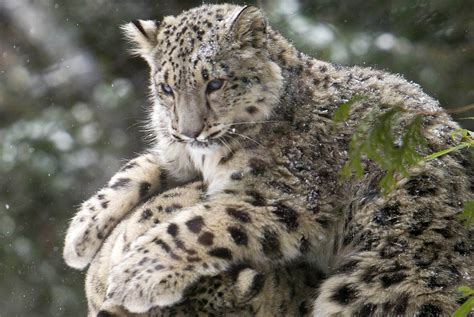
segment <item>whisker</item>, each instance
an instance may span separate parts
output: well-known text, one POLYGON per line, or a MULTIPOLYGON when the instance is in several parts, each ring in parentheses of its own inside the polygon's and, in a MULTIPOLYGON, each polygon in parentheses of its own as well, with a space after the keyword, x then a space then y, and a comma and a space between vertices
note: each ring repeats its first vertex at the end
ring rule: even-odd
POLYGON ((226 145, 226 148, 230 151, 228 152, 232 152, 232 150, 228 144, 221 138, 219 138, 218 141, 220 141, 225 147, 226 145))
POLYGON ((240 141, 235 137, 231 135, 229 135, 229 138, 233 141, 237 143, 239 147, 243 149, 244 147, 240 141))
POLYGON ((224 126, 232 126, 236 125, 251 124, 268 123, 272 123, 285 122, 285 120, 265 120, 261 121, 253 121, 241 122, 231 123, 227 123, 221 124, 224 126))
POLYGON ((230 132, 231 134, 235 134, 236 135, 247 139, 252 141, 261 146, 264 146, 255 140, 245 135, 234 132, 230 132))
POLYGON ((138 121, 133 123, 129 125, 126 129, 126 131, 128 131, 133 128, 137 126, 140 126, 140 129, 139 130, 143 129, 148 124, 147 120, 140 120, 138 121))

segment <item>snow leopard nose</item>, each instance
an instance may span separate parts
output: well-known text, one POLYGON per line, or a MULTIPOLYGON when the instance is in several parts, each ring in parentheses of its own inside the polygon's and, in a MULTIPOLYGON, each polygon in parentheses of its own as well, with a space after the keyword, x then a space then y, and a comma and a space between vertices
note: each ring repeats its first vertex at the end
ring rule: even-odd
POLYGON ((198 137, 204 129, 208 114, 208 110, 206 107, 206 102, 198 92, 192 91, 189 93, 184 93, 177 96, 176 110, 177 128, 179 134, 193 139, 198 137))
POLYGON ((191 111, 187 113, 183 113, 178 119, 178 133, 189 138, 194 139, 200 135, 204 128, 205 124, 205 120, 201 114, 191 111))
POLYGON ((198 137, 201 133, 203 129, 204 125, 197 125, 195 126, 187 126, 182 129, 180 128, 178 132, 183 135, 193 139, 198 137))

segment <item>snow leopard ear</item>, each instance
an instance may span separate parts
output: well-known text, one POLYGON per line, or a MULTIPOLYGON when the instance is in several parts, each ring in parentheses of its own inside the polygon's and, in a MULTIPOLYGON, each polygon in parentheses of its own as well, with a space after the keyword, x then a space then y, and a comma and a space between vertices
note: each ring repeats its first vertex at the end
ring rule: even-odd
POLYGON ((121 27, 124 33, 126 38, 132 43, 132 53, 140 56, 145 59, 149 63, 151 63, 152 57, 151 55, 153 50, 156 46, 158 41, 157 36, 159 28, 159 24, 158 21, 152 20, 135 20, 131 22, 126 24, 121 27))
POLYGON ((244 6, 243 8, 235 12, 231 19, 230 26, 230 30, 229 34, 233 40, 239 42, 244 46, 251 46, 259 49, 265 45, 267 36, 266 29, 267 24, 264 16, 260 9, 254 6, 244 6))

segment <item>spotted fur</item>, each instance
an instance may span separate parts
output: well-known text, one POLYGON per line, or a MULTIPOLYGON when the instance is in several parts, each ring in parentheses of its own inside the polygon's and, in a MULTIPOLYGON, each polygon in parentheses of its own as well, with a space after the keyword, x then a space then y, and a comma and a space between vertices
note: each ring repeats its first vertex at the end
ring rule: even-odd
MULTIPOLYGON (((184 301, 169 308, 156 307, 145 313, 134 314, 119 306, 106 303, 106 291, 109 282, 108 277, 113 267, 120 263, 125 253, 129 251, 131 243, 149 229, 163 223, 167 223, 167 233, 176 239, 168 244, 170 253, 172 247, 182 249, 186 255, 183 259, 189 266, 206 263, 190 249, 185 250, 178 237, 180 233, 177 226, 169 221, 184 208, 200 202, 202 195, 202 183, 197 182, 167 191, 152 198, 138 207, 115 228, 103 244, 99 252, 94 258, 87 272, 86 289, 90 317, 103 316, 163 317, 168 316, 208 316, 213 315, 240 316, 261 316, 308 315, 311 303, 309 293, 313 295, 323 275, 308 263, 298 262, 277 268, 267 266, 259 268, 258 273, 245 262, 235 264, 219 275, 202 277, 184 291, 186 297, 184 301), (175 208, 170 212, 163 212, 167 206, 180 204, 180 208, 175 208)), ((154 274, 164 269, 156 258, 143 257, 130 273, 140 279, 145 277, 144 272, 154 274)), ((196 234, 200 221, 196 219, 187 223, 196 234)), ((135 291, 142 291, 139 287, 135 291)), ((159 244, 164 245, 164 241, 159 244)))
POLYGON ((64 255, 68 265, 82 269, 89 263, 113 228, 144 198, 176 186, 181 188, 197 177, 202 178, 204 191, 199 201, 184 208, 181 201, 133 215, 145 221, 152 219, 155 212, 167 216, 151 227, 142 227, 122 252, 108 271, 104 307, 123 307, 130 312, 143 313, 153 308, 177 305, 189 299, 186 290, 206 277, 220 276, 239 263, 247 263, 258 272, 268 270, 269 263, 278 268, 292 261, 306 261, 323 271, 329 277, 321 284, 312 309, 313 316, 392 315, 443 316, 454 311, 457 297, 456 287, 461 284, 472 284, 473 235, 457 218, 463 202, 473 198, 472 160, 464 152, 443 156, 414 169, 410 178, 400 180, 395 190, 384 197, 376 185, 384 173, 366 161, 364 179, 339 182, 339 171, 347 159, 347 147, 355 128, 372 111, 383 112, 395 106, 405 109, 394 133, 399 136, 416 113, 423 113, 423 133, 432 152, 452 145, 450 133, 458 127, 435 101, 414 84, 399 76, 368 68, 338 66, 317 60, 299 52, 277 32, 268 26, 260 10, 252 6, 242 7, 227 4, 202 6, 164 19, 160 24, 153 21, 136 21, 123 27, 127 36, 134 44, 136 52, 147 61, 151 69, 150 84, 154 103, 149 126, 155 131, 156 141, 147 154, 138 158, 116 175, 106 188, 84 203, 68 229, 64 255), (366 97, 353 105, 347 123, 335 126, 331 119, 337 107, 355 96, 366 97))

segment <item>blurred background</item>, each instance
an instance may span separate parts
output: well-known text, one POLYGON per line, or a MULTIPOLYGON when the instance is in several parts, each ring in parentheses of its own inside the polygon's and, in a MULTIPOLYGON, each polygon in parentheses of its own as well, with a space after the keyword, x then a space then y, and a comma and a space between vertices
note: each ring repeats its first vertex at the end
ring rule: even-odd
MULTIPOLYGON (((144 62, 127 54, 127 45, 118 29, 121 24, 137 18, 156 19, 199 5, 202 1, 146 0, 127 1, 85 0, 0 0, 0 316, 86 316, 86 307, 83 285, 84 274, 66 267, 61 258, 64 233, 77 205, 105 183, 125 160, 146 147, 141 130, 149 103, 146 98, 147 67, 144 62)), ((474 104, 474 16, 471 0, 405 0, 389 1, 367 0, 265 0, 245 3, 260 5, 267 13, 271 24, 294 42, 301 50, 318 58, 341 64, 361 64, 403 74, 407 79, 417 82, 431 95, 438 99, 448 108, 457 109, 474 104)), ((460 118, 474 115, 473 110, 454 115, 464 127, 473 128, 472 124, 460 118)))

